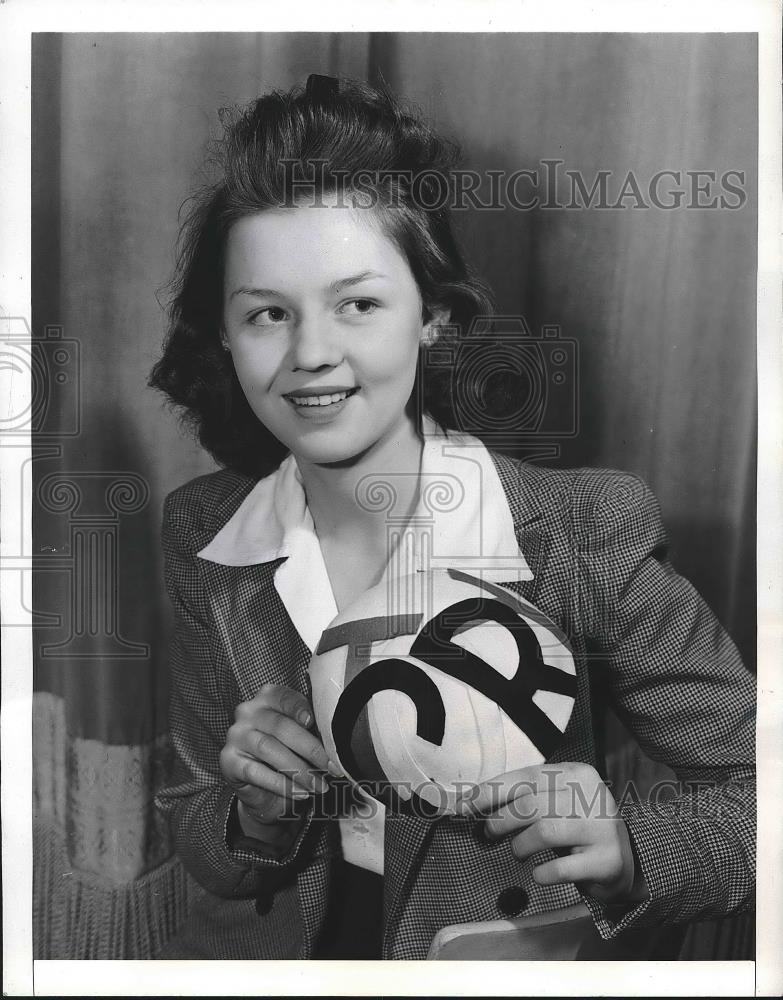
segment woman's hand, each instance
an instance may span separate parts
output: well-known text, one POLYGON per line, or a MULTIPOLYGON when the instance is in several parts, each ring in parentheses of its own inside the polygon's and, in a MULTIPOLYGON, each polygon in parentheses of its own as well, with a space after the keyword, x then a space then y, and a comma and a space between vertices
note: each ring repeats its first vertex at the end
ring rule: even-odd
POLYGON ((629 834, 612 795, 596 770, 588 765, 574 762, 530 767, 511 772, 478 786, 462 799, 464 813, 485 814, 485 833, 489 840, 513 835, 509 846, 520 862, 545 849, 555 850, 560 856, 533 869, 534 880, 543 885, 573 882, 587 895, 605 902, 637 902, 647 898, 649 893, 642 877, 636 872, 629 834))
POLYGON ((338 767, 331 763, 320 740, 308 730, 314 720, 311 706, 304 696, 288 686, 264 685, 256 697, 237 706, 234 723, 228 731, 226 743, 220 755, 220 766, 225 779, 237 795, 239 820, 245 834, 272 843, 278 843, 283 833, 280 826, 287 826, 288 841, 296 833, 302 818, 296 811, 294 803, 326 791, 328 787, 322 772, 341 773, 338 767))

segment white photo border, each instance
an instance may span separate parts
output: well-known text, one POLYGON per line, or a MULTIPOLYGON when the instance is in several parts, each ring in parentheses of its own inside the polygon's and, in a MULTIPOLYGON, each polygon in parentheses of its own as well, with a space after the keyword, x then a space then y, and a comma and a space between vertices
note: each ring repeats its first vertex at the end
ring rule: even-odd
MULTIPOLYGON (((779 803, 783 777, 783 695, 779 672, 783 657, 783 549, 780 512, 783 508, 783 465, 781 387, 781 179, 780 6, 777 0, 594 1, 562 0, 545 5, 524 0, 389 0, 371 5, 345 0, 289 8, 229 0, 217 4, 196 0, 108 0, 67 5, 35 0, 4 0, 0 5, 0 233, 0 317, 31 315, 30 247, 30 51, 33 32, 134 31, 237 31, 241 32, 300 31, 415 31, 612 32, 754 32, 759 36, 758 359, 759 416, 758 587, 759 664, 758 669, 759 856, 757 962, 663 963, 525 963, 493 963, 491 985, 484 963, 152 962, 48 962, 32 960, 32 776, 31 760, 32 646, 28 630, 4 628, 2 687, 2 787, 4 988, 5 995, 373 995, 380 980, 387 995, 605 995, 774 996, 783 992, 779 943, 783 938, 783 812, 779 803)), ((26 524, 23 553, 31 554, 30 519, 21 509, 20 475, 30 475, 23 439, 14 448, 0 446, 0 534, 6 540, 26 524)), ((16 413, 30 400, 25 377, 2 372, 3 391, 12 392, 16 413)), ((25 607, 31 607, 30 574, 25 572, 25 607)), ((2 589, 2 610, 16 597, 2 589)))

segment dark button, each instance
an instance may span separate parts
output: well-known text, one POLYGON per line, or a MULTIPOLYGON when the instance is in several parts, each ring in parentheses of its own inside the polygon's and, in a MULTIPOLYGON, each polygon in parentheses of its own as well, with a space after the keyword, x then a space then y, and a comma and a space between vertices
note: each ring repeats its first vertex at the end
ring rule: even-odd
POLYGON ((515 916, 522 912, 528 904, 528 896, 526 892, 522 887, 516 886, 512 886, 501 891, 497 898, 497 905, 499 912, 505 916, 515 916))
POLYGON ((262 916, 268 914, 271 910, 273 906, 273 898, 272 894, 262 894, 255 899, 255 909, 257 914, 262 916))

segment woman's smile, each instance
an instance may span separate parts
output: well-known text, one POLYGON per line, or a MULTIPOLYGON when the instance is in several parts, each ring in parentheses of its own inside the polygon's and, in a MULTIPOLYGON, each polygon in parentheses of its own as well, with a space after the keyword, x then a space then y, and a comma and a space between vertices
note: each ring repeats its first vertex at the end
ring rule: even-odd
POLYGON ((226 244, 224 329, 237 377, 255 415, 297 458, 316 463, 346 462, 373 449, 397 448, 417 436, 409 406, 415 380, 420 345, 426 329, 421 295, 406 258, 383 230, 379 218, 369 211, 329 205, 269 210, 243 218, 232 227, 226 244))
POLYGON ((358 386, 350 389, 334 390, 321 390, 308 393, 301 391, 295 393, 287 394, 285 398, 289 401, 296 412, 303 419, 320 423, 330 421, 343 411, 347 402, 359 391, 358 386))

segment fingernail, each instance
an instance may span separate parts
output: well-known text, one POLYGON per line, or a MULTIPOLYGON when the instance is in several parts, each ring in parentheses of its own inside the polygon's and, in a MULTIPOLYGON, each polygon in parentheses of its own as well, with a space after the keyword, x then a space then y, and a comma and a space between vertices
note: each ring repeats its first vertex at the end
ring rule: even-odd
POLYGON ((297 717, 299 722, 304 726, 308 727, 312 721, 312 717, 311 713, 305 710, 299 712, 297 717))
POLYGON ((492 839, 487 834, 486 826, 484 822, 477 822, 475 829, 475 836, 478 841, 483 844, 488 844, 492 843, 492 839))
POLYGON ((342 778, 340 777, 345 777, 344 771, 340 767, 339 765, 331 760, 329 760, 327 766, 328 771, 335 777, 342 778))
POLYGON ((322 794, 329 790, 329 784, 322 778, 319 776, 314 780, 315 788, 315 792, 322 794))
POLYGON ((299 799, 305 799, 310 797, 311 793, 310 791, 297 787, 292 790, 292 797, 299 799))

